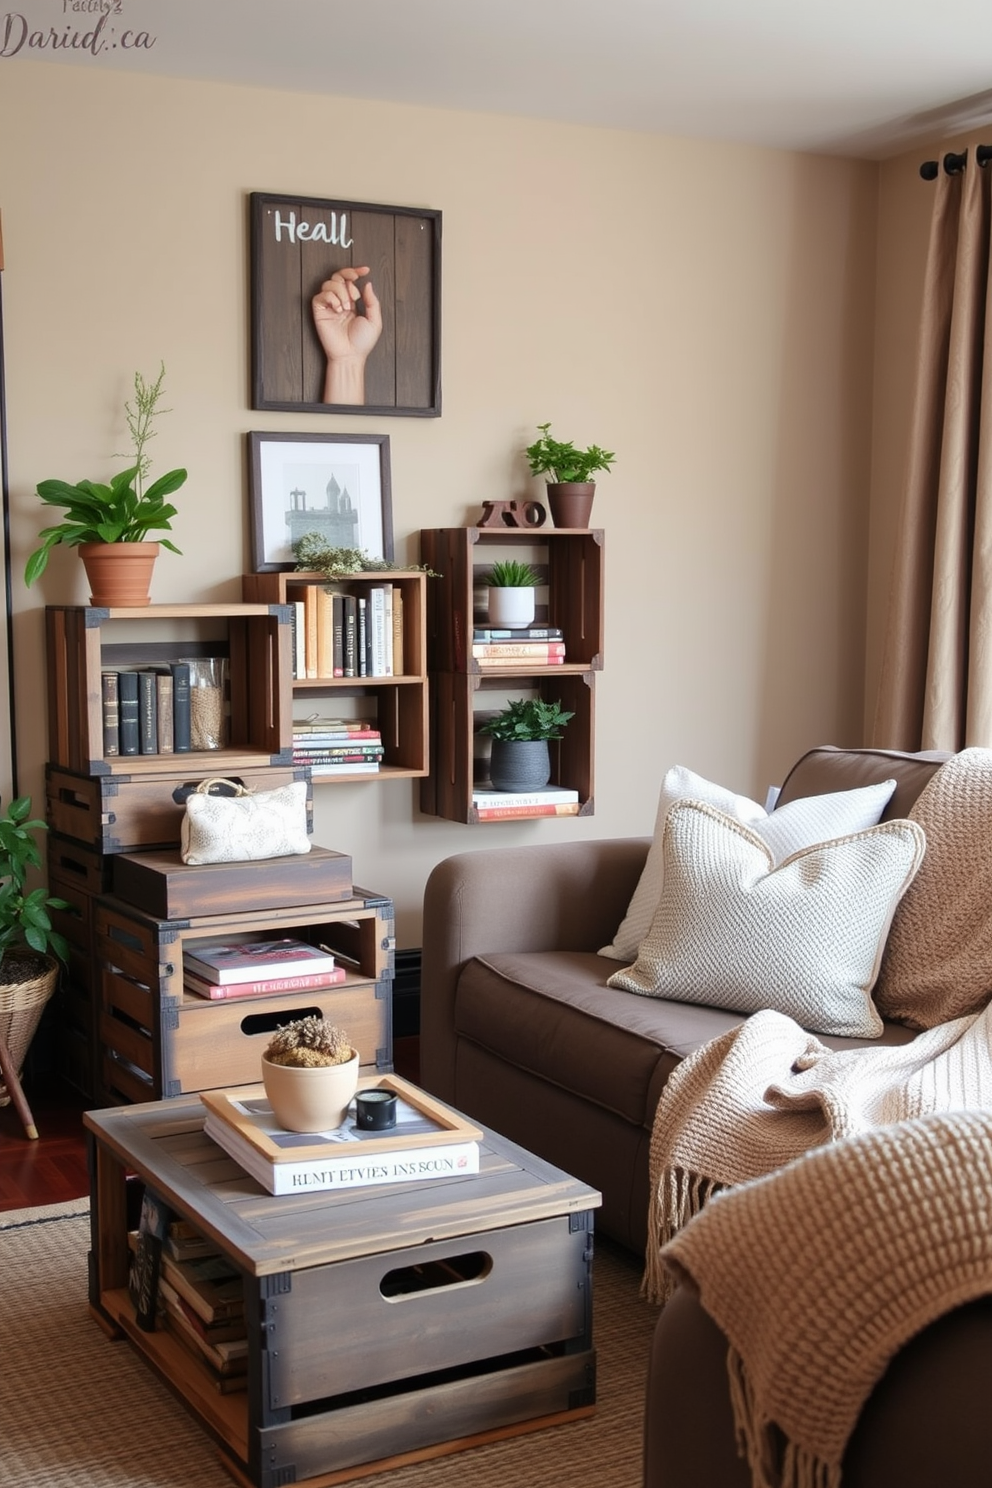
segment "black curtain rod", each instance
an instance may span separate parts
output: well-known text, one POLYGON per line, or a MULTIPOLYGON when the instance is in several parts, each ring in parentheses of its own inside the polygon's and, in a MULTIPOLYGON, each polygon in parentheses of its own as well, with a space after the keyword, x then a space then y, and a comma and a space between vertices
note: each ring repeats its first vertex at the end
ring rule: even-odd
MULTIPOLYGON (((966 167, 968 152, 966 150, 959 153, 950 152, 944 155, 942 163, 945 171, 949 175, 958 173, 966 167)), ((930 160, 920 165, 920 175, 925 180, 932 181, 938 177, 941 162, 930 160)), ((986 166, 992 159, 992 145, 978 145, 976 149, 976 160, 980 167, 986 166)))

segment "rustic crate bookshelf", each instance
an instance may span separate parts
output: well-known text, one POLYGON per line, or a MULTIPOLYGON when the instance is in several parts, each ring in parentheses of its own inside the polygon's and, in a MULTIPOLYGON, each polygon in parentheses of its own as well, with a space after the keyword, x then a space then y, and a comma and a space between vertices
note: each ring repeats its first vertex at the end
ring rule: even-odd
POLYGON ((602 669, 604 654, 604 535, 600 529, 466 528, 422 530, 420 559, 439 575, 428 587, 427 642, 431 681, 431 774, 421 785, 421 810, 428 814, 471 824, 480 821, 471 799, 478 784, 476 735, 479 713, 500 710, 509 695, 537 695, 575 713, 560 741, 551 741, 552 783, 579 791, 579 816, 594 812, 595 673, 602 669), (519 667, 487 670, 471 655, 473 626, 485 623, 476 609, 483 576, 495 560, 510 555, 531 563, 542 580, 540 592, 547 592, 535 620, 562 628, 566 658, 563 666, 541 667, 523 661, 519 667))
POLYGON ((103 1104, 172 1098, 200 1090, 251 1083, 259 1078, 261 1051, 277 1025, 314 1011, 345 1028, 361 1055, 361 1073, 372 1074, 392 1070, 391 994, 395 949, 393 902, 357 887, 349 900, 289 907, 275 904, 264 912, 213 914, 170 920, 156 918, 110 894, 99 897, 94 907, 94 935, 99 978, 99 1075, 103 1104), (327 946, 347 972, 345 982, 327 989, 214 1002, 183 990, 183 950, 199 941, 219 939, 246 932, 257 938, 291 936, 327 946))
POLYGON ((400 588, 403 598, 403 673, 386 677, 291 677, 292 700, 334 709, 334 699, 352 698, 373 710, 385 751, 379 772, 316 777, 315 783, 340 783, 426 776, 429 766, 428 739, 428 687, 426 641, 426 579, 423 572, 412 570, 390 570, 379 572, 371 571, 330 581, 318 573, 285 572, 243 574, 242 583, 244 600, 284 606, 305 598, 306 591, 330 583, 343 591, 363 593, 378 582, 388 582, 400 588))
POLYGON ((127 609, 75 606, 46 607, 49 763, 87 775, 158 773, 182 768, 198 778, 292 762, 291 690, 292 640, 291 614, 284 605, 260 603, 256 604, 153 605, 127 609), (230 699, 229 744, 224 749, 187 752, 182 755, 152 754, 104 756, 102 670, 175 660, 196 653, 227 655, 230 699), (155 631, 173 633, 169 639, 154 639, 155 631), (216 633, 208 642, 200 639, 208 630, 216 633))

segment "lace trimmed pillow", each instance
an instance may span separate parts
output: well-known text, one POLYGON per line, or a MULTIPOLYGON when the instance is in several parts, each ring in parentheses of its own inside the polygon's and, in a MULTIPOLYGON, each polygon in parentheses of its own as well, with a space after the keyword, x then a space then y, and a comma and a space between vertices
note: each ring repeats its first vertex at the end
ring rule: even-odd
POLYGON ((664 884, 661 899, 635 965, 613 974, 606 985, 648 996, 709 1005, 749 1014, 768 1007, 791 1017, 809 1032, 868 1038, 880 1036, 883 1026, 871 997, 893 913, 924 859, 925 835, 916 823, 899 819, 799 850, 776 867, 771 849, 752 828, 701 802, 679 801, 670 806, 663 836, 664 884))
POLYGON ((776 862, 807 846, 860 831, 877 824, 896 788, 894 779, 870 786, 802 798, 788 803, 769 814, 758 803, 707 780, 678 764, 667 771, 660 793, 652 846, 626 915, 610 945, 602 948, 598 954, 630 964, 636 959, 662 894, 664 873, 662 843, 667 814, 676 799, 700 800, 748 825, 768 844, 776 862))

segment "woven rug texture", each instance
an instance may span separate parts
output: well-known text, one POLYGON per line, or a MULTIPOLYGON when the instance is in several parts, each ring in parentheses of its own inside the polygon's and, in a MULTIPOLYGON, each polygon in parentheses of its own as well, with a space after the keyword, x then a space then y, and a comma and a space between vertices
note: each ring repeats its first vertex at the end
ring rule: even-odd
MULTIPOLYGON (((4 1319, 0 1401, 3 1440, 0 1475, 4 1488, 232 1488, 215 1446, 126 1341, 110 1342, 87 1312, 88 1204, 82 1202, 0 1214, 0 1308, 4 1319)), ((552 1483, 582 1483, 590 1488, 641 1488, 644 1382, 656 1310, 639 1298, 641 1260, 600 1240, 594 1264, 594 1333, 598 1356, 598 1402, 594 1417, 359 1479, 368 1488, 545 1488, 552 1483)))

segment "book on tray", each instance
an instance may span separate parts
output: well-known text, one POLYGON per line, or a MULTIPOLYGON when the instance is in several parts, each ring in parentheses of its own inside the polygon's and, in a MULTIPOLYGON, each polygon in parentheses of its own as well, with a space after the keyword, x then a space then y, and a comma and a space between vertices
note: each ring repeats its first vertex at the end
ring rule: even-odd
POLYGON ((462 1176, 478 1173, 480 1129, 396 1075, 362 1078, 358 1089, 385 1088, 397 1095, 397 1124, 391 1131, 361 1130, 355 1125, 354 1101, 342 1126, 331 1131, 305 1134, 286 1131, 276 1122, 262 1085, 244 1086, 225 1091, 202 1091, 199 1096, 205 1108, 204 1132, 272 1195, 278 1195, 462 1176))
POLYGON ((332 954, 307 942, 291 938, 261 940, 195 941, 195 949, 185 949, 183 955, 184 971, 190 972, 206 981, 224 985, 266 981, 306 974, 332 971, 335 967, 335 960, 332 954))

